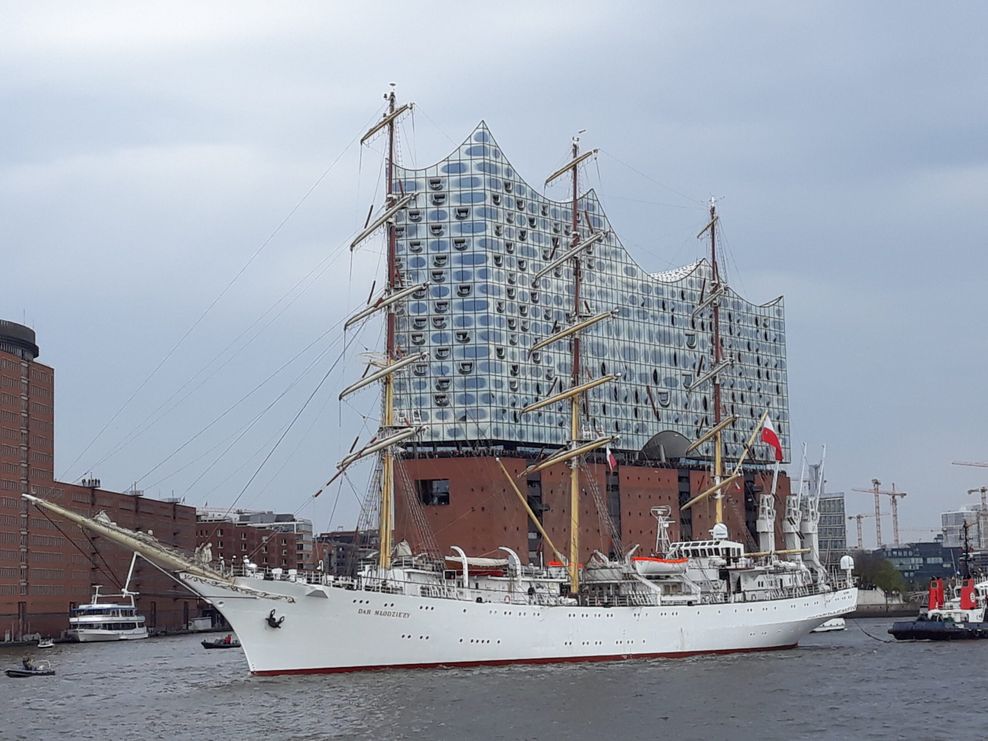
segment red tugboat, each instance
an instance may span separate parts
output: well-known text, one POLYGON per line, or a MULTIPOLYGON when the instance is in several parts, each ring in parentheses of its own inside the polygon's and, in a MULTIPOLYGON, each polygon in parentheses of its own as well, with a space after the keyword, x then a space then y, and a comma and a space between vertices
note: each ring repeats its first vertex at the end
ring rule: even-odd
POLYGON ((988 638, 988 625, 985 621, 985 610, 988 603, 988 581, 975 582, 974 578, 967 578, 959 585, 953 587, 952 599, 946 599, 943 579, 931 579, 928 595, 928 607, 926 612, 913 621, 896 621, 888 632, 898 640, 956 640, 988 638))

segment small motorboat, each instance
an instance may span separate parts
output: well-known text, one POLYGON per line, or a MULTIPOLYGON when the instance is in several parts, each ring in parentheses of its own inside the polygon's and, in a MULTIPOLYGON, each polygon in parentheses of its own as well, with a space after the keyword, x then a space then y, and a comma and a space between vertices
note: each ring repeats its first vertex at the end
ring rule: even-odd
POLYGON ((844 618, 833 618, 825 622, 811 631, 813 633, 819 633, 841 631, 846 630, 846 624, 844 618))
POLYGON ((201 643, 204 649, 216 649, 239 648, 241 645, 239 640, 231 634, 227 634, 225 637, 211 640, 203 640, 201 643))
POLYGON ((35 661, 29 658, 22 660, 22 668, 4 670, 7 676, 13 678, 21 678, 37 676, 47 676, 54 675, 55 672, 50 663, 46 661, 35 661))
POLYGON ((54 645, 54 640, 51 638, 40 638, 38 642, 38 649, 48 648, 52 648, 54 645))

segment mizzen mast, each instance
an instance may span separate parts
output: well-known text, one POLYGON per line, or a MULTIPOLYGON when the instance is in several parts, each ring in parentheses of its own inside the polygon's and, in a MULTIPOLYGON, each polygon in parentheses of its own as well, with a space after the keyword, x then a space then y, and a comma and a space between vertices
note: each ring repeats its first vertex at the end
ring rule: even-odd
POLYGON ((716 199, 711 197, 709 209, 710 220, 704 229, 698 234, 698 238, 709 232, 711 271, 710 291, 707 298, 700 306, 710 305, 711 313, 711 325, 712 363, 710 371, 690 387, 693 388, 711 379, 713 385, 713 426, 711 431, 714 445, 713 466, 712 470, 715 505, 715 526, 723 532, 724 519, 723 507, 724 472, 723 449, 723 431, 735 420, 734 416, 725 421, 723 414, 720 374, 729 364, 725 362, 720 331, 720 297, 726 289, 721 279, 717 257, 717 246, 716 237, 718 217, 716 209, 716 199))

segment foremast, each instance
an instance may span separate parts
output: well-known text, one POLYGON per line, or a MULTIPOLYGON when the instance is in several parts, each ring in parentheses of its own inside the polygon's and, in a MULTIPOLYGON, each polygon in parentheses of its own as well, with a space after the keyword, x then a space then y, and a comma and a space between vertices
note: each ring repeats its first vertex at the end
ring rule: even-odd
MULTIPOLYGON (((379 522, 379 567, 382 572, 387 571, 391 565, 394 495, 394 458, 389 448, 382 453, 382 465, 379 522)), ((386 207, 391 208, 396 200, 394 192, 394 174, 396 93, 393 85, 388 92, 387 131, 388 147, 386 163, 386 207)), ((389 294, 394 291, 398 283, 396 252, 396 224, 390 220, 386 226, 387 253, 386 258, 386 280, 385 291, 389 294)), ((393 374, 386 374, 383 380, 382 409, 382 427, 386 430, 391 430, 394 423, 394 385, 393 374)), ((386 345, 385 366, 389 366, 397 360, 395 349, 395 331, 396 319, 394 306, 390 304, 386 311, 386 345)))
POLYGON ((379 542, 378 566, 382 574, 391 568, 392 560, 394 520, 395 468, 394 446, 418 433, 419 427, 397 424, 394 406, 394 374, 426 356, 424 352, 413 356, 401 357, 396 344, 396 312, 402 298, 426 286, 402 287, 397 258, 396 214, 414 201, 414 194, 405 194, 395 184, 396 123, 401 116, 412 109, 414 104, 408 103, 398 106, 393 83, 385 96, 387 108, 380 120, 365 133, 361 140, 361 146, 382 131, 386 131, 387 145, 385 168, 385 202, 383 212, 360 232, 350 244, 351 251, 383 225, 386 235, 386 273, 383 293, 347 321, 346 328, 379 311, 385 311, 385 353, 379 361, 370 361, 380 367, 377 371, 369 372, 341 392, 340 399, 376 381, 382 383, 381 424, 377 435, 359 451, 350 453, 337 464, 337 472, 326 485, 332 482, 357 460, 373 454, 380 454, 378 538, 379 542))

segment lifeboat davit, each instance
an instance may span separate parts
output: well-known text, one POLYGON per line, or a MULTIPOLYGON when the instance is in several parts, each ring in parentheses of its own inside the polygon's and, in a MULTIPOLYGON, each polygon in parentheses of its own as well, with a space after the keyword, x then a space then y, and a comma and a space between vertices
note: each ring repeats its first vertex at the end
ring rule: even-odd
POLYGON ((685 573, 689 559, 684 558, 676 559, 667 559, 655 557, 640 556, 636 556, 631 559, 637 572, 642 575, 677 574, 685 573))

